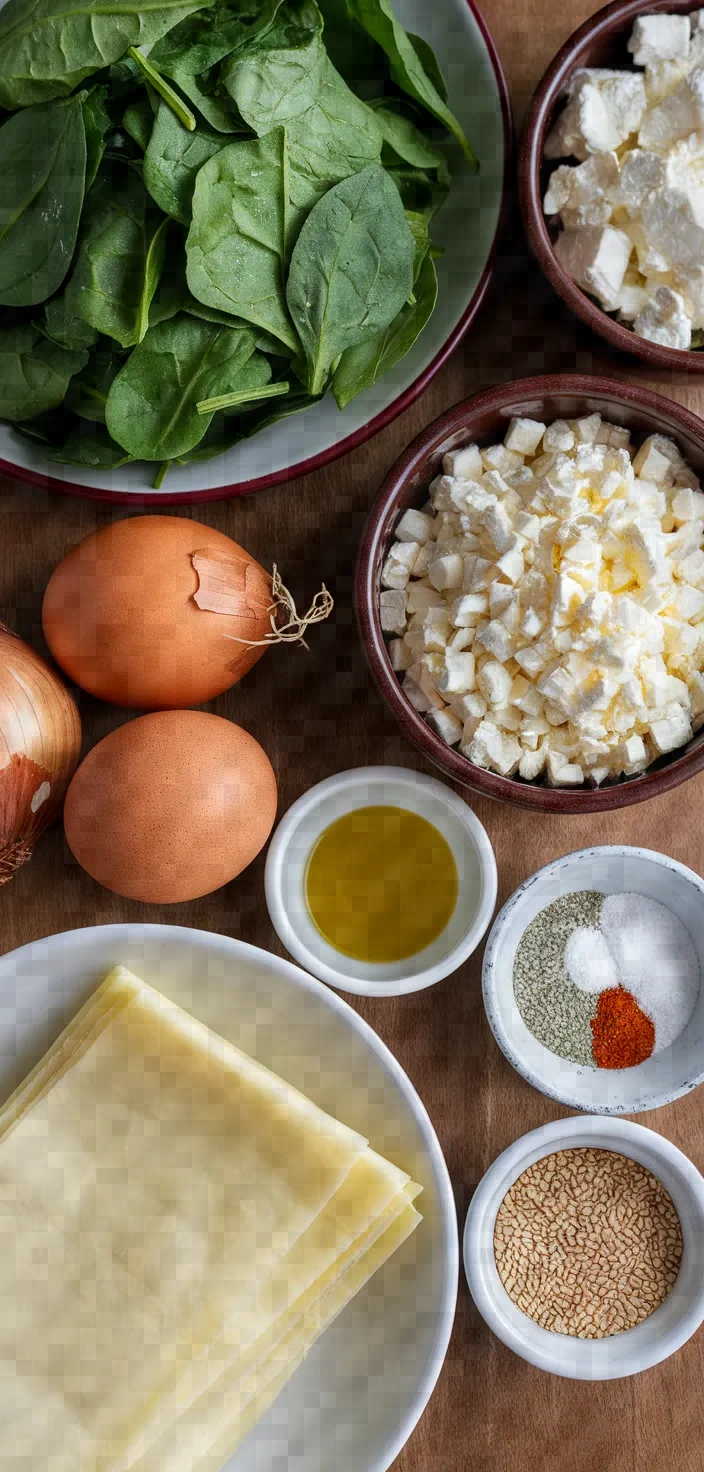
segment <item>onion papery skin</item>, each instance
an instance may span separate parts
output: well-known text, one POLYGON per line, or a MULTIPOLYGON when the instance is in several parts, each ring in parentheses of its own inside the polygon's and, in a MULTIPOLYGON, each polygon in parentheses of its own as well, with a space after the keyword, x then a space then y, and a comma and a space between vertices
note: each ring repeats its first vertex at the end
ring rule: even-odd
POLYGON ((37 836, 59 815, 69 781, 78 763, 81 744, 81 725, 77 706, 70 692, 42 658, 15 634, 0 623, 0 886, 8 881, 20 866, 30 858, 37 836))
POLYGON ((53 658, 72 682, 99 699, 128 708, 148 711, 189 708, 209 701, 234 686, 264 654, 272 631, 272 577, 244 548, 219 531, 188 518, 153 515, 127 518, 91 533, 67 553, 52 575, 45 592, 42 616, 45 637, 53 658))

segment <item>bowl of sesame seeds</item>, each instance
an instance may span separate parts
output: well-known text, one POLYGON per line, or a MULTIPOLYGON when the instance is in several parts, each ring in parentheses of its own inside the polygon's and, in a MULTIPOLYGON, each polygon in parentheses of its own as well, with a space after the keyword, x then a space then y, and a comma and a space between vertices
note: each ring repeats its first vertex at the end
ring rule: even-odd
POLYGON ((667 855, 639 848, 608 844, 564 855, 530 876, 512 895, 497 916, 487 942, 483 965, 483 996, 488 1021, 501 1051, 520 1075, 537 1090, 571 1108, 599 1115, 630 1114, 663 1106, 704 1082, 704 879, 667 855))
POLYGON ((620 1378, 651 1368, 681 1348, 704 1320, 704 1180, 690 1160, 664 1137, 631 1121, 579 1116, 552 1122, 521 1137, 495 1160, 478 1185, 469 1207, 464 1234, 464 1265, 472 1298, 489 1328, 515 1353, 542 1370, 569 1378, 593 1381, 620 1378))

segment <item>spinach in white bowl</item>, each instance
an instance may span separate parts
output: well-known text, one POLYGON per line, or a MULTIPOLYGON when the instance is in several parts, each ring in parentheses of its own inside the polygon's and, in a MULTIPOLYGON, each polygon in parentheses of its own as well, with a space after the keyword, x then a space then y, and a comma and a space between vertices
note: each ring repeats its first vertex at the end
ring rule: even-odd
POLYGON ((88 0, 79 12, 65 0, 9 0, 0 11, 0 390, 0 417, 42 448, 49 462, 102 471, 146 461, 144 483, 160 486, 168 469, 215 456, 331 394, 340 411, 399 362, 423 332, 437 302, 433 219, 447 196, 454 157, 476 165, 471 145, 450 108, 440 68, 429 44, 406 31, 383 0, 179 0, 161 0, 158 10, 131 0, 88 0))

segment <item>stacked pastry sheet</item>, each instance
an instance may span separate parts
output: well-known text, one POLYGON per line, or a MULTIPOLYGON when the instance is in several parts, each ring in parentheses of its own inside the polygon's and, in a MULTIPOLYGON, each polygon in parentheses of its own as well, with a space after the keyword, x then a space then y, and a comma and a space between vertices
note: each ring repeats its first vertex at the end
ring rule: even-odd
POLYGON ((119 967, 109 976, 0 1113, 0 1469, 8 1472, 216 1472, 272 1401, 324 1329, 421 1220, 412 1203, 419 1190, 404 1173, 369 1149, 366 1141, 127 971, 119 967))

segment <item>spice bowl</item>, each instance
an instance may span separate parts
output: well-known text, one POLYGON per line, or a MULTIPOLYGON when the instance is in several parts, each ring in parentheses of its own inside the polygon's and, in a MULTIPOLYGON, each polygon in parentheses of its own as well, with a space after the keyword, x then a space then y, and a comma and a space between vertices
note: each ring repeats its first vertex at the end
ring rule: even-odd
POLYGON ((309 972, 336 988, 361 996, 392 996, 424 989, 455 971, 476 949, 488 928, 496 903, 497 873, 493 849, 484 828, 467 804, 443 783, 410 769, 371 765, 336 774, 313 787, 293 804, 274 833, 268 852, 265 874, 265 894, 270 917, 278 936, 291 955, 309 972), (353 811, 375 806, 397 807, 430 822, 450 847, 457 871, 458 889, 456 904, 445 927, 427 947, 400 961, 369 963, 345 955, 328 942, 315 924, 306 899, 306 876, 309 859, 319 839, 333 823, 353 811))
POLYGON ((632 1121, 579 1116, 552 1122, 521 1137, 495 1160, 481 1180, 470 1203, 464 1231, 464 1266, 472 1299, 488 1326, 505 1345, 537 1368, 568 1378, 591 1381, 621 1378, 653 1367, 681 1348, 704 1321, 704 1180, 690 1160, 667 1139, 632 1121), (494 1257, 494 1232, 498 1211, 507 1192, 523 1172, 550 1153, 581 1148, 615 1151, 639 1163, 655 1176, 669 1193, 680 1222, 683 1248, 678 1277, 666 1298, 647 1318, 632 1328, 598 1339, 584 1339, 542 1328, 517 1307, 502 1284, 494 1257))
POLYGON ((483 967, 483 992, 486 1015, 497 1043, 512 1066, 534 1088, 565 1105, 593 1114, 610 1115, 628 1114, 661 1107, 693 1089, 704 1080, 704 881, 693 871, 665 855, 645 849, 615 845, 584 849, 561 857, 533 874, 514 892, 496 918, 486 946, 483 967), (698 997, 688 1024, 672 1044, 633 1067, 596 1068, 575 1063, 554 1053, 533 1035, 521 1016, 514 994, 514 964, 517 950, 527 926, 543 909, 562 896, 589 890, 611 895, 628 892, 643 895, 664 905, 683 923, 691 938, 699 960, 701 982, 698 997))

